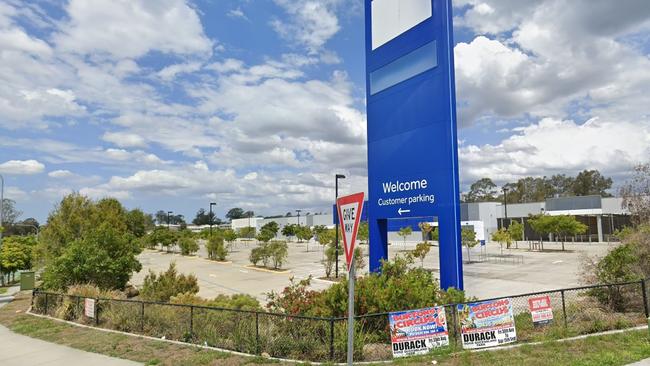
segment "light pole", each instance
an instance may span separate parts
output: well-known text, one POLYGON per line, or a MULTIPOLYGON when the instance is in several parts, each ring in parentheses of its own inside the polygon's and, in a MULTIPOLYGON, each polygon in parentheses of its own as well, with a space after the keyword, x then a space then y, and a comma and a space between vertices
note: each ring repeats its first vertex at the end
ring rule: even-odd
POLYGON ((504 216, 503 227, 506 228, 506 222, 508 218, 507 209, 507 196, 508 188, 504 187, 502 188, 504 195, 504 216))
POLYGON ((213 214, 212 207, 217 205, 215 204, 217 203, 211 202, 209 205, 209 221, 210 219, 209 226, 210 224, 209 232, 211 238, 212 236, 213 216, 213 214))
POLYGON ((299 227, 300 225, 300 214, 302 210, 298 209, 294 210, 297 212, 297 223, 299 227))
POLYGON ((172 211, 168 211, 167 214, 167 227, 169 231, 170 228, 170 215, 174 212, 172 211))
MULTIPOLYGON (((335 225, 335 277, 338 278, 338 270, 339 266, 338 262, 339 252, 339 222, 340 218, 337 218, 335 225)), ((346 179, 345 175, 341 174, 335 174, 335 210, 336 206, 338 197, 338 179, 346 179)), ((337 213, 338 216, 338 210, 337 213)))
POLYGON ((248 215, 248 235, 250 239, 252 237, 251 228, 251 221, 252 211, 249 210, 248 215))

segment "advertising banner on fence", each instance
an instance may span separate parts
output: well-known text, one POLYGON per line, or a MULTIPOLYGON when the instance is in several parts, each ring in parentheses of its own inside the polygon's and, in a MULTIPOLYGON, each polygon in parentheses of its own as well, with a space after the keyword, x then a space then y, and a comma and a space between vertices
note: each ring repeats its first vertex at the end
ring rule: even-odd
POLYGON ((497 346, 516 341, 516 332, 511 300, 508 298, 502 299, 457 305, 461 330, 463 348, 468 349, 473 349, 497 346))
POLYGON ((84 301, 84 312, 86 316, 90 318, 94 318, 95 316, 95 299, 91 299, 87 298, 84 301))
POLYGON ((550 298, 547 294, 543 296, 533 297, 528 299, 529 305, 529 309, 531 313, 532 319, 534 326, 542 326, 551 323, 553 319, 553 315, 550 298))
POLYGON ((389 313, 389 318, 392 348, 394 357, 402 357, 427 353, 432 349, 436 347, 445 346, 449 344, 449 339, 444 307, 432 307, 423 309, 389 313))

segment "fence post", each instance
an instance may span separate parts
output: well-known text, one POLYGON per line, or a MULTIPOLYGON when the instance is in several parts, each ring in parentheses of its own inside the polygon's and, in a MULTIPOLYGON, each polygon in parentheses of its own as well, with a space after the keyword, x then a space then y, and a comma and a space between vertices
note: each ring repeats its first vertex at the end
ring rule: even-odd
POLYGON ((46 291, 45 296, 45 304, 44 315, 48 315, 48 294, 46 291))
POLYGON ((77 319, 81 318, 84 312, 82 308, 81 310, 80 303, 80 297, 78 296, 76 296, 76 304, 77 302, 76 310, 77 314, 77 319))
POLYGON ((190 338, 190 340, 193 344, 193 318, 194 306, 191 305, 190 308, 190 328, 189 332, 190 338))
POLYGON ((567 326, 567 318, 565 300, 565 291, 563 290, 561 290, 562 307, 564 323, 565 329, 567 326))
POLYGON ((334 319, 332 318, 330 318, 330 360, 333 361, 334 359, 334 319))
POLYGON ((646 318, 650 318, 650 311, 648 303, 647 292, 646 283, 645 279, 643 279, 639 282, 641 282, 642 296, 644 304, 644 309, 646 318))
POLYGON ((95 309, 94 307, 95 315, 95 325, 98 326, 99 326, 99 300, 97 297, 95 300, 95 309))
POLYGON ((255 312, 255 317, 256 337, 256 354, 260 354, 261 352, 260 338, 259 329, 259 312, 255 312))
POLYGON ((140 313, 141 321, 140 327, 141 329, 141 333, 145 334, 144 333, 144 311, 145 305, 144 301, 142 302, 141 303, 141 309, 140 313))

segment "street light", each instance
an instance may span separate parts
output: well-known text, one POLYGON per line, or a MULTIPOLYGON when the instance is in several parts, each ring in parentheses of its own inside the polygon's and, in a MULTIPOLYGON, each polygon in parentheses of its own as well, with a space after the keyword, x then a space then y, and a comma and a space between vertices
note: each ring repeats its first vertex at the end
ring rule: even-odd
POLYGON ((504 187, 502 188, 504 195, 504 216, 503 227, 506 228, 506 222, 508 218, 507 209, 507 196, 508 188, 504 187))
POLYGON ((298 226, 300 226, 300 212, 303 210, 298 209, 294 210, 297 212, 297 218, 298 226))
MULTIPOLYGON (((335 258, 336 262, 335 267, 335 277, 338 278, 338 270, 339 266, 338 262, 339 252, 339 222, 340 218, 337 218, 335 225, 335 244, 336 242, 335 251, 335 258)), ((338 180, 347 178, 342 174, 335 174, 335 208, 338 198, 338 180)), ((338 210, 337 213, 338 216, 338 210)))
POLYGON ((170 227, 170 215, 174 212, 172 211, 168 211, 167 214, 167 220, 168 230, 170 227))
POLYGON ((212 207, 217 205, 215 204, 217 203, 211 202, 209 205, 209 216, 210 224, 209 222, 210 227, 209 231, 210 235, 211 238, 212 236, 213 216, 213 214, 212 207))

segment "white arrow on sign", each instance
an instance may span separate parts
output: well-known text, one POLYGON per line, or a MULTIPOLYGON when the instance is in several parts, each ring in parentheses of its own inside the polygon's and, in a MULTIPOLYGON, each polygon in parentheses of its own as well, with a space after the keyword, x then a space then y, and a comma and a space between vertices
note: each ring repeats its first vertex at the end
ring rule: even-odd
POLYGON ((409 213, 412 211, 410 210, 404 210, 400 208, 399 207, 398 212, 401 217, 402 213, 409 213))

